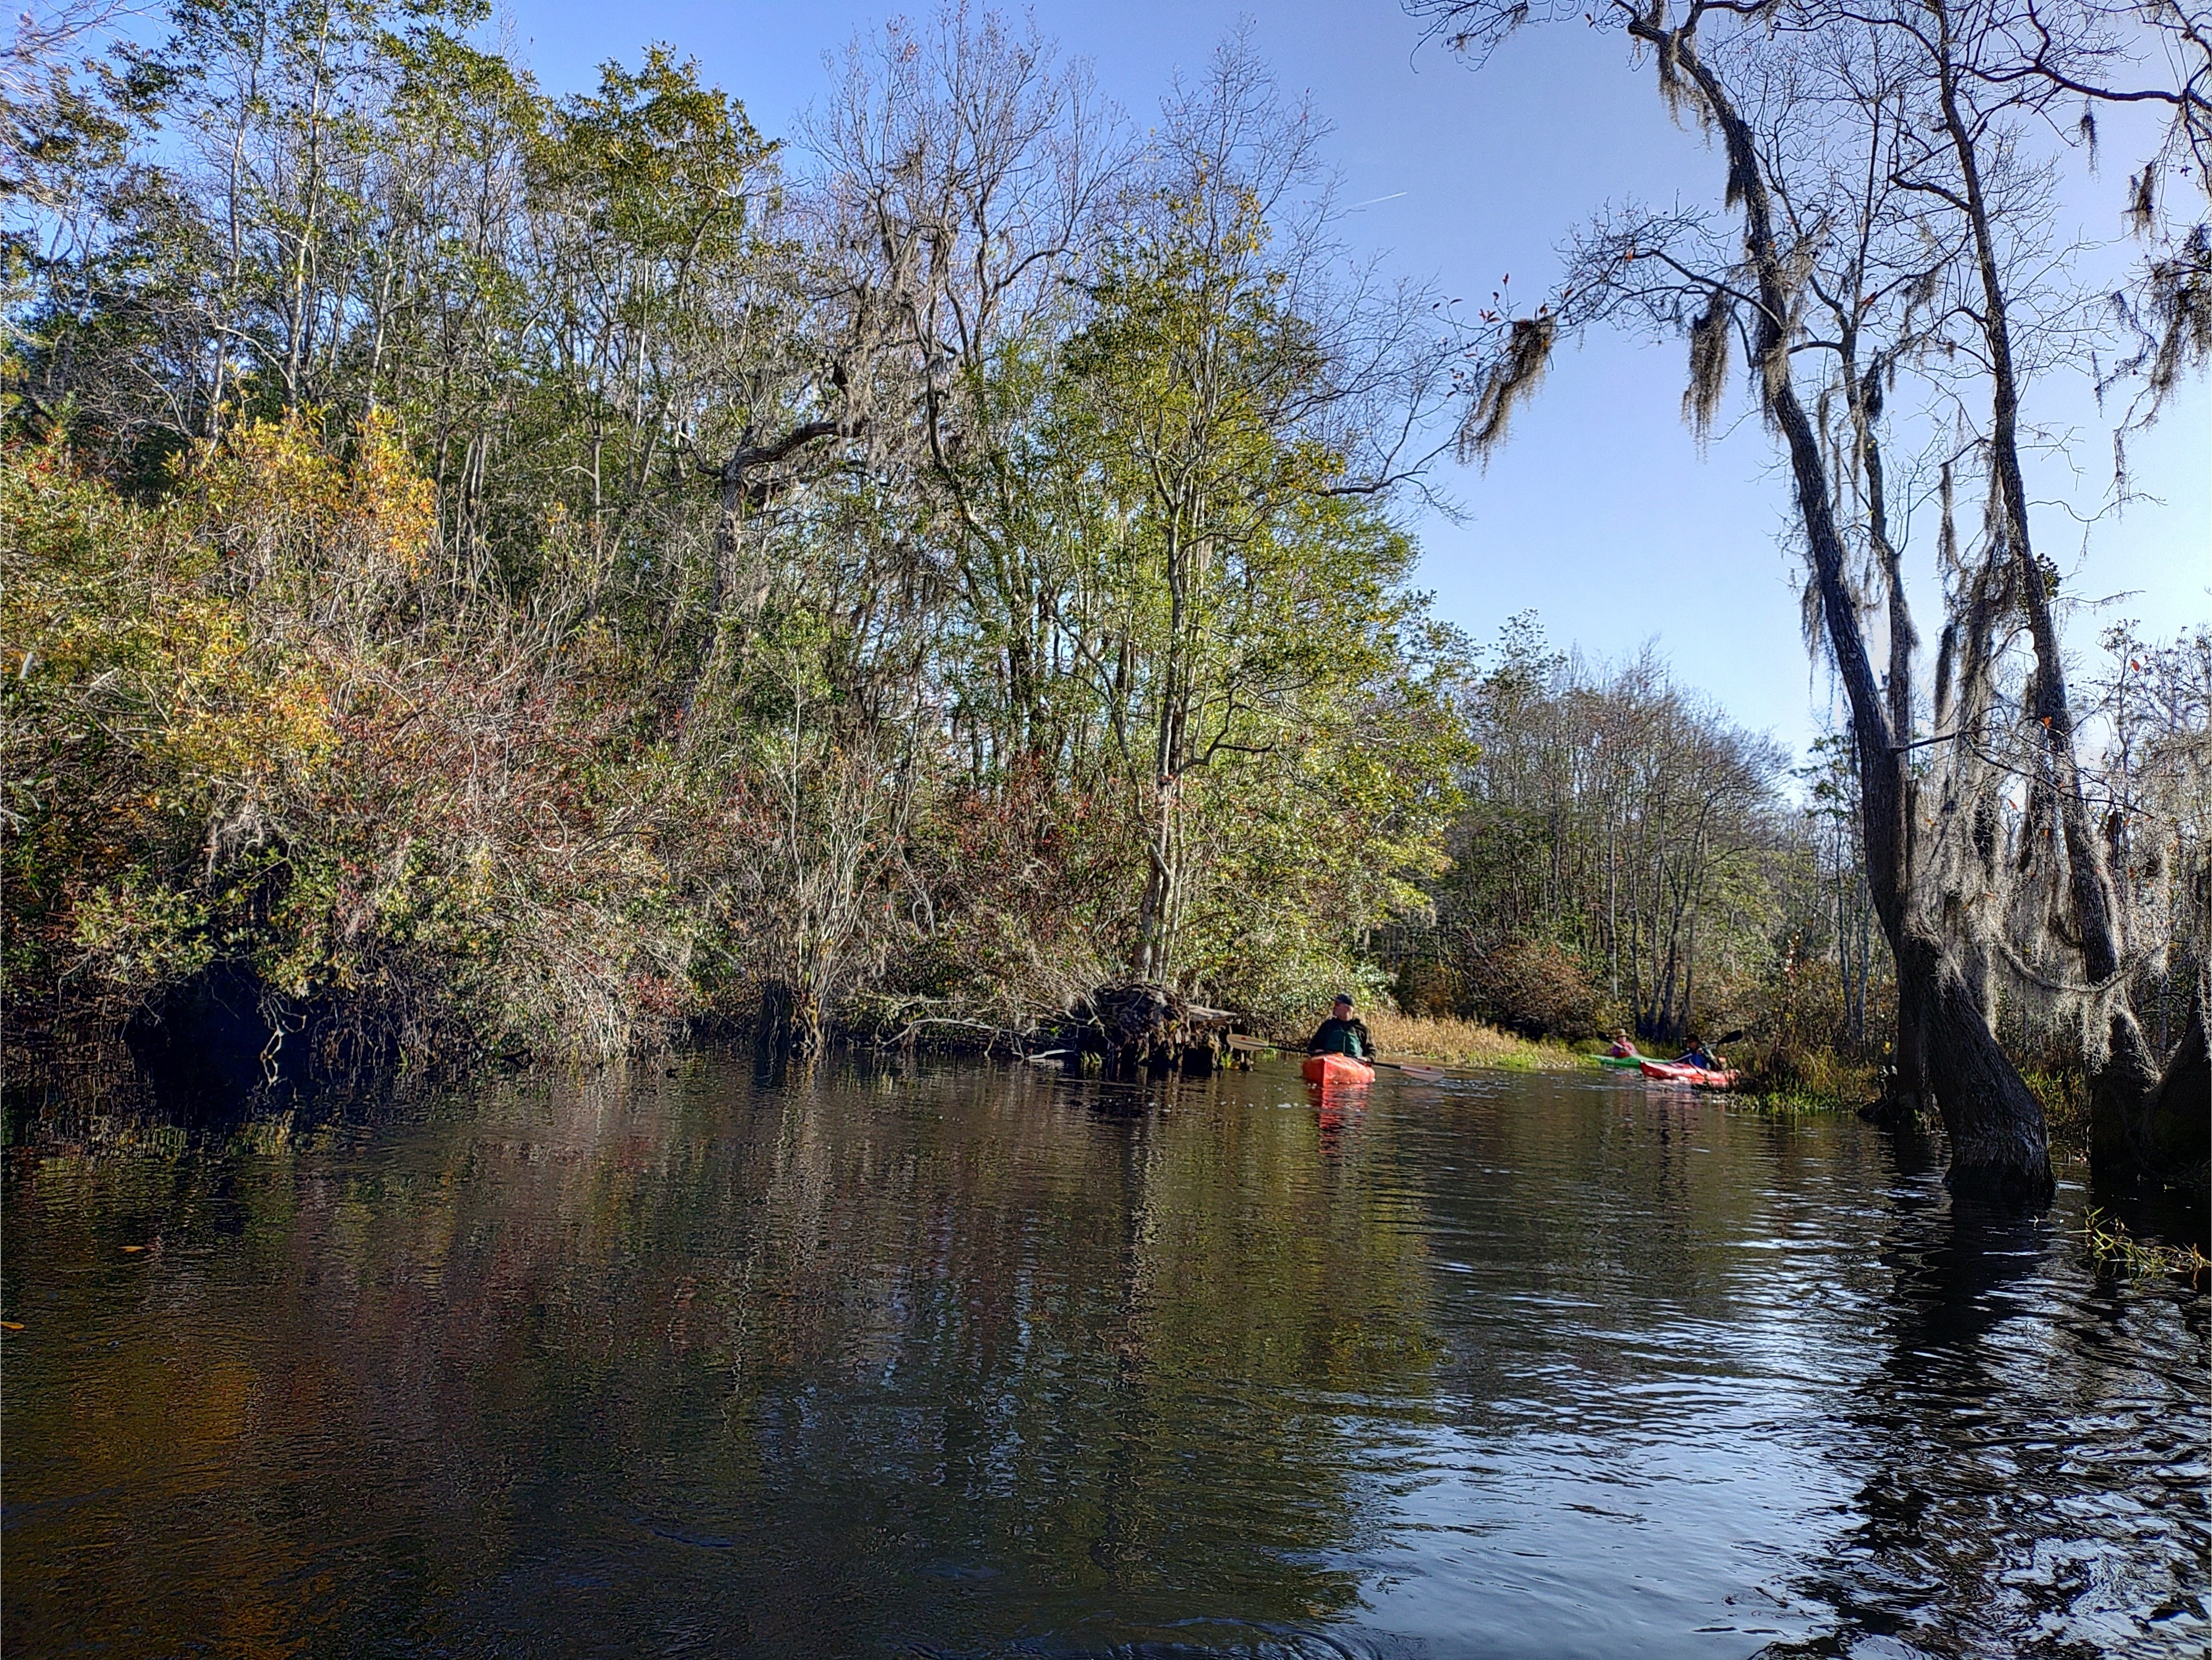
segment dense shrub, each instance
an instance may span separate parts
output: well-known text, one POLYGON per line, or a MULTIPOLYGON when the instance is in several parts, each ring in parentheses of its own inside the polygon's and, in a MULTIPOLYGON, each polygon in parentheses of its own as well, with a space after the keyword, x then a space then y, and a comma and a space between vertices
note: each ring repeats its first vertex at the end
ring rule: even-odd
POLYGON ((343 464, 293 428, 246 424, 190 467, 156 506, 132 506, 76 471, 59 447, 9 448, 0 473, 10 533, 6 550, 9 998, 51 984, 85 1011, 157 1012, 217 970, 259 988, 272 1067, 290 1039, 323 1043, 331 1062, 431 1048, 461 1031, 526 1033, 560 1047, 609 1051, 681 1015, 695 923, 672 909, 672 875, 659 847, 678 784, 655 729, 657 714, 599 628, 446 604, 428 492, 389 431, 372 426, 343 464))
POLYGON ((1600 1015, 1598 994, 1577 955, 1555 943, 1540 939, 1512 939, 1495 946, 1476 959, 1470 978, 1475 1011, 1489 1022, 1527 1037, 1579 1037, 1595 1031, 1600 1015))

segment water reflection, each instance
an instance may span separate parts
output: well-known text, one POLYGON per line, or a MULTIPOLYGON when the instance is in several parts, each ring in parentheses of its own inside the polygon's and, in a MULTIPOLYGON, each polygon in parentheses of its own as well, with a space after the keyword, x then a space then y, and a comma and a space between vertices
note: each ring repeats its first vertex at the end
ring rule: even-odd
POLYGON ((1051 1627, 1070 1602, 1110 1606, 1124 1628, 1173 1620, 1197 1594, 1280 1623, 1329 1620, 1356 1601, 1358 1575, 1324 1559, 1361 1530, 1358 1471, 1316 1395, 1416 1394, 1426 1357, 1418 1230, 1378 1226, 1373 1194, 1316 1183, 1313 1116, 1036 1091, 1005 1076, 920 1090, 878 1076, 764 1094, 599 1085, 517 1094, 393 1144, 338 1131, 257 1158, 40 1161, 11 1195, 8 1297, 50 1347, 21 1350, 10 1387, 10 1633, 91 1642, 137 1629, 281 1633, 321 1602, 357 1608, 368 1585, 397 1630, 421 1619, 482 1636, 492 1614, 523 1648, 678 1604, 699 1641, 868 1647, 894 1637, 912 1610, 990 1591, 994 1617, 1051 1627))
POLYGON ((1855 1517, 1798 1586, 1799 1594, 1826 1614, 1817 1636, 1762 1651, 1766 1657, 1881 1654, 2156 1655, 2202 1652, 2208 1627, 2203 1596, 2208 1554, 2202 1359, 2203 1300, 2076 1278, 2061 1292, 2049 1270, 2067 1242, 2051 1219, 2008 1217, 1941 1201, 1926 1187, 1904 1194, 1882 1262, 1892 1283, 1874 1306, 1881 1357, 1855 1389, 1836 1438, 1838 1461, 1864 1474, 1850 1506, 1855 1517))
POLYGON ((2089 1280, 2050 1224, 2016 1228, 1952 1213, 1932 1175, 1901 1175, 1857 1125, 1760 1120, 1605 1081, 1506 1079, 1318 1100, 1288 1071, 1148 1087, 1092 1085, 1008 1070, 839 1071, 759 1084, 743 1057, 589 1083, 520 1081, 375 1120, 281 1121, 197 1140, 155 1125, 45 1126, 9 1166, 0 1298, 26 1329, 8 1338, 5 1640, 24 1651, 559 1654, 726 1653, 1812 1654, 2144 1651, 2203 1633, 2203 1303, 2089 1280))

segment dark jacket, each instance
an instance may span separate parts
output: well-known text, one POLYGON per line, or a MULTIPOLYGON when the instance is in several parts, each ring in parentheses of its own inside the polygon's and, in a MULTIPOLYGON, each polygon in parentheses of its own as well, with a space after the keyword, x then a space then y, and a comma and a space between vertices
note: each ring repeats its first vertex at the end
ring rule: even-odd
POLYGON ((1366 1058, 1372 1055, 1372 1041, 1364 1023, 1355 1018, 1348 1020, 1331 1017, 1320 1026, 1309 1044, 1309 1054, 1343 1054, 1357 1058, 1366 1058))

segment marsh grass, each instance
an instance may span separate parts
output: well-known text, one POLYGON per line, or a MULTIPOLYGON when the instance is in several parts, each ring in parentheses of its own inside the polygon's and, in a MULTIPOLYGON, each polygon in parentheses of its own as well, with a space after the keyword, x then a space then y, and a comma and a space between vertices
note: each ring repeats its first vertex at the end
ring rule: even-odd
POLYGON ((2089 1145, 2089 1116, 2085 1080, 2078 1069, 2023 1070, 2021 1077, 2043 1108, 2047 1136, 2053 1146, 2086 1153, 2089 1145))
POLYGON ((1777 1049, 1767 1053, 1746 1055, 1738 1063, 1744 1075, 1736 1093, 1765 1111, 1798 1113, 1855 1110, 1880 1094, 1881 1079, 1877 1067, 1844 1058, 1826 1049, 1777 1049))
POLYGON ((1387 1060, 1423 1060, 1451 1066, 1524 1071, 1561 1070, 1581 1065, 1581 1057, 1560 1044, 1532 1042, 1478 1022, 1451 1018, 1411 1015, 1388 1010, 1374 1010, 1363 1015, 1380 1056, 1387 1060))

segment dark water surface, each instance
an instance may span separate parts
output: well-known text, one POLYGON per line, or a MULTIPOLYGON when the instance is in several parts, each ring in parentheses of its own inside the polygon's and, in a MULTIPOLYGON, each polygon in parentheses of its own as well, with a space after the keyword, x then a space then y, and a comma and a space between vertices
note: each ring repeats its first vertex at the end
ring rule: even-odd
POLYGON ((211 1135, 107 1125, 16 1146, 5 1175, 4 1335, 4 1644, 15 1656, 1121 1655, 1662 1657, 2199 1655, 2208 1641, 2207 1303, 2174 1285, 2099 1280, 2081 1255, 2077 1184, 2047 1219, 1999 1223, 1954 1210, 1932 1166, 1848 1119, 1778 1121, 1597 1075, 1376 1085, 1362 1110, 1324 1112, 1288 1068, 1145 1090, 1002 1068, 828 1072, 809 1083, 757 1088, 746 1067, 709 1056, 618 1079, 513 1082, 361 1122, 262 1123, 211 1135))

